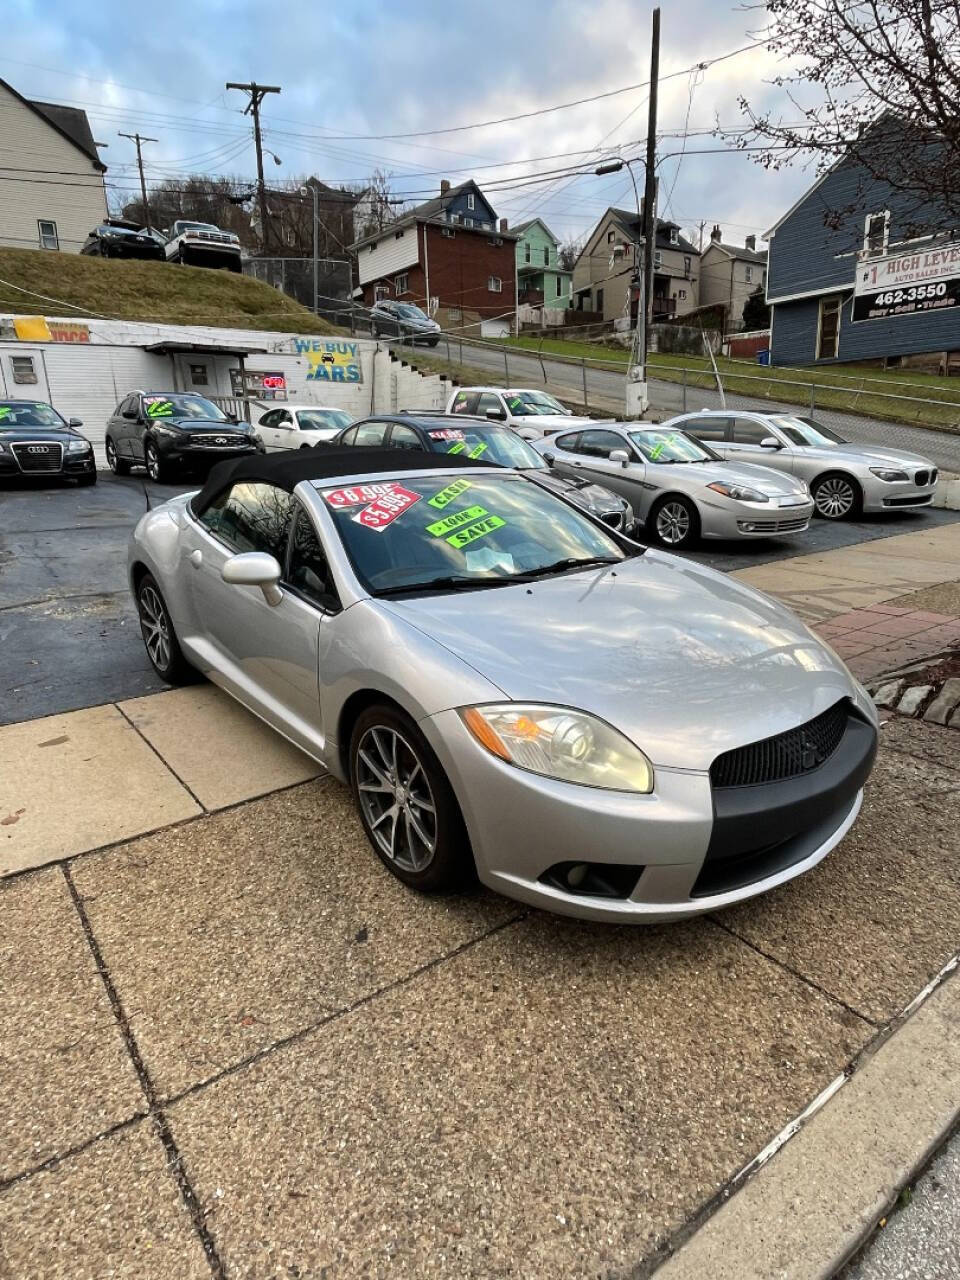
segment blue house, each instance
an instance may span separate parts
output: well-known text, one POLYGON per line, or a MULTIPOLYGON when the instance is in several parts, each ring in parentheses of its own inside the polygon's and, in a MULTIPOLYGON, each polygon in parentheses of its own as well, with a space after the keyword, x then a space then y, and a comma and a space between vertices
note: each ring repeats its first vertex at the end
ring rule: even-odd
MULTIPOLYGON (((874 360, 893 366, 917 356, 926 356, 929 363, 947 365, 949 352, 960 349, 960 229, 933 206, 920 204, 918 196, 872 176, 881 167, 849 154, 835 163, 767 233, 769 252, 766 296, 771 308, 771 362, 782 366, 874 360)), ((889 146, 889 131, 881 141, 889 146)))

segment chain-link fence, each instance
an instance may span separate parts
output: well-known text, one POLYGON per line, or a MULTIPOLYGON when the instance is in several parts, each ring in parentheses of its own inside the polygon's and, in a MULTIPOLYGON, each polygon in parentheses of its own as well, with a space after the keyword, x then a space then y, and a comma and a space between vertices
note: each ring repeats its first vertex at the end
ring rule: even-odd
MULTIPOLYGON (((310 258, 269 257, 246 259, 243 264, 243 272, 280 290, 310 310, 314 311, 314 260, 310 258)), ((345 328, 351 328, 353 317, 351 265, 347 260, 323 258, 317 260, 316 303, 317 314, 345 328)))

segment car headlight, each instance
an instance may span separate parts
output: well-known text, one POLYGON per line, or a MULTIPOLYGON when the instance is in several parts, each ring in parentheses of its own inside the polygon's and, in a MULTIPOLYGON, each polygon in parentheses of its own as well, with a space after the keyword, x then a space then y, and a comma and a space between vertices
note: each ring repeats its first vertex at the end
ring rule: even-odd
POLYGON ((173 438, 181 435, 180 431, 172 426, 153 420, 149 425, 151 430, 156 433, 173 438))
POLYGON ((747 486, 729 482, 718 481, 707 485, 706 488, 737 501, 747 501, 765 503, 770 501, 769 496, 747 486))
POLYGON ((870 469, 871 473, 883 481, 888 482, 902 482, 910 480, 906 471, 895 469, 877 468, 871 467, 870 469))
POLYGON ((70 441, 67 445, 67 453, 77 453, 88 452, 91 448, 90 442, 82 439, 70 441))
POLYGON ((464 723, 476 740, 492 754, 519 768, 560 780, 610 790, 649 793, 653 790, 654 774, 652 764, 639 748, 611 726, 587 713, 562 707, 515 703, 465 707, 459 713, 464 723))

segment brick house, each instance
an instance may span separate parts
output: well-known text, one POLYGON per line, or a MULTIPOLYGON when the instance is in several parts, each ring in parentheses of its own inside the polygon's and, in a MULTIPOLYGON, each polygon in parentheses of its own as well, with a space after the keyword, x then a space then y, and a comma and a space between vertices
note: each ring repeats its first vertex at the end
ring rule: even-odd
POLYGON ((411 302, 430 312, 443 328, 464 329, 479 336, 481 327, 498 321, 515 322, 517 280, 514 235, 510 233, 472 179, 454 188, 442 181, 439 196, 412 209, 388 225, 355 242, 351 247, 357 257, 358 275, 363 303, 368 306, 380 299, 411 302))

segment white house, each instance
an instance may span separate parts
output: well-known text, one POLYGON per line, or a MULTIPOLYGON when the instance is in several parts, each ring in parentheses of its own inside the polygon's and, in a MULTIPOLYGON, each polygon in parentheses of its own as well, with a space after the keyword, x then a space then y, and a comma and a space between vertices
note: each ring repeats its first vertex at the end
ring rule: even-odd
POLYGON ((85 111, 74 108, 28 100, 0 79, 0 236, 0 246, 25 249, 38 248, 78 253, 89 231, 108 215, 104 177, 106 168, 99 159, 85 111))

